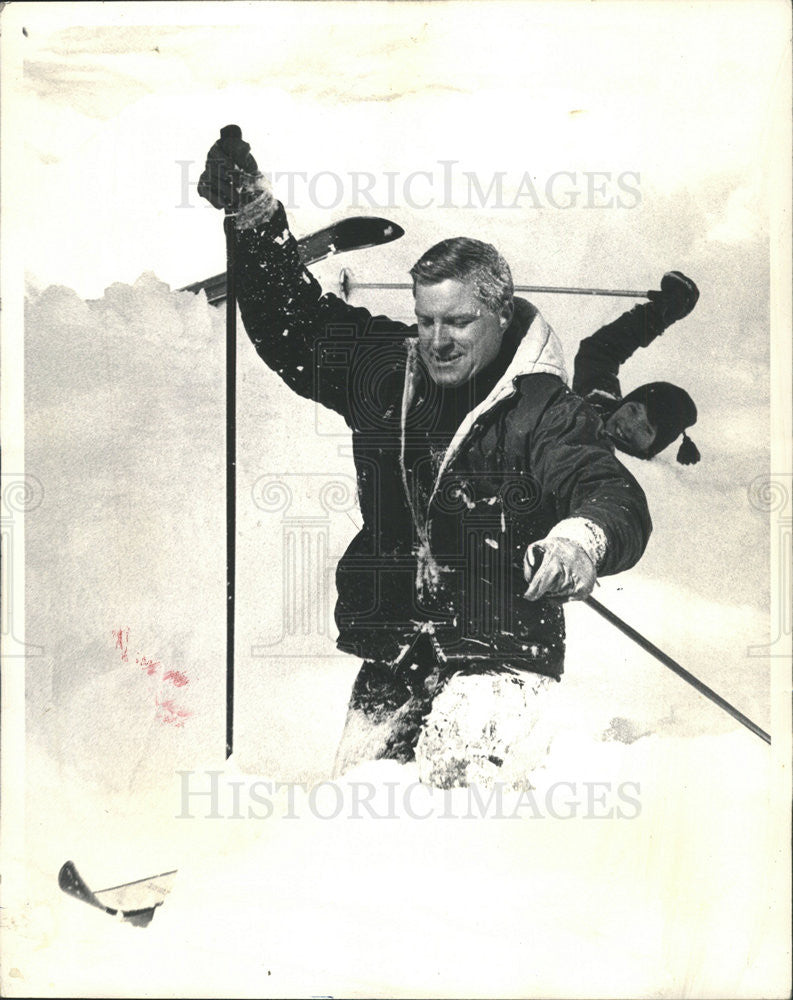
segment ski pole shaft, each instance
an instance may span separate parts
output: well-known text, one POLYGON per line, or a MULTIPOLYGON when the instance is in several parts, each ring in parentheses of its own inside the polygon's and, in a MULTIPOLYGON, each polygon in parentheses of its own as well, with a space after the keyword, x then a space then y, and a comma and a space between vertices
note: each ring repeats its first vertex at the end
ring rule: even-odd
MULTIPOLYGON (((514 292, 544 293, 577 295, 629 297, 639 299, 648 297, 648 291, 631 290, 532 285, 514 285, 514 292)), ((385 282, 359 282, 354 280, 346 269, 342 273, 339 284, 343 296, 347 299, 352 291, 363 290, 412 290, 413 285, 409 283, 385 282)))
POLYGON ((639 298, 648 298, 648 291, 622 290, 595 288, 582 288, 572 287, 550 286, 516 285, 514 291, 523 292, 580 295, 605 296, 639 298))
POLYGON ((224 224, 226 239, 226 468, 226 506, 227 536, 226 543, 227 565, 227 658, 226 681, 226 759, 233 753, 234 685, 235 604, 236 520, 236 298, 234 265, 235 261, 235 216, 227 212, 224 224))
POLYGON ((748 729, 767 743, 771 743, 770 735, 763 730, 751 720, 638 632, 590 595, 585 601, 589 606, 627 636, 707 698, 748 729))
MULTIPOLYGON (((237 308, 235 276, 236 239, 235 216, 233 208, 226 208, 224 227, 226 242, 226 478, 227 624, 226 709, 226 759, 233 753, 234 697, 235 691, 235 571, 236 561, 236 380, 237 357, 236 312, 237 308)), ((227 125, 220 131, 221 138, 242 139, 241 129, 235 125, 227 125)), ((230 178, 232 189, 234 185, 234 179, 230 178)), ((234 191, 230 191, 232 203, 234 191)))
POLYGON ((233 753, 233 736, 235 672, 234 653, 235 631, 236 493, 236 298, 234 265, 235 261, 235 216, 227 212, 224 224, 226 241, 226 475, 227 629, 226 710, 226 759, 233 753))

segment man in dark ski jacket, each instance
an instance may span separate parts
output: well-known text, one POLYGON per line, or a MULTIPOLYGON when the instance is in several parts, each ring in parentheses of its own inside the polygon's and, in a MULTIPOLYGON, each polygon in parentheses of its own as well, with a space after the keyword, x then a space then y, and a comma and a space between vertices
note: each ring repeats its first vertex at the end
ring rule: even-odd
POLYGON ((337 565, 337 647, 365 660, 353 690, 340 770, 368 756, 410 760, 432 700, 453 674, 509 671, 511 693, 523 678, 560 679, 564 654, 563 600, 586 598, 599 574, 618 573, 636 564, 652 529, 644 495, 634 478, 616 461, 596 412, 567 388, 560 347, 554 333, 531 303, 513 297, 510 270, 495 249, 472 239, 447 240, 428 251, 412 269, 417 325, 411 327, 350 305, 323 290, 302 264, 283 209, 263 188, 247 144, 237 139, 213 145, 198 190, 216 206, 236 209, 237 296, 245 327, 258 354, 295 392, 341 413, 351 430, 363 526, 337 565))
POLYGON ((574 364, 573 390, 593 405, 601 415, 608 435, 617 448, 636 457, 649 459, 658 454, 682 434, 683 438, 676 459, 682 464, 695 464, 700 458, 698 450, 685 431, 697 420, 696 406, 686 390, 667 382, 655 382, 642 385, 623 398, 618 375, 620 367, 640 347, 647 347, 671 325, 691 313, 699 297, 699 292, 694 282, 680 272, 672 271, 663 276, 660 290, 649 293, 650 301, 636 306, 580 343, 574 364))

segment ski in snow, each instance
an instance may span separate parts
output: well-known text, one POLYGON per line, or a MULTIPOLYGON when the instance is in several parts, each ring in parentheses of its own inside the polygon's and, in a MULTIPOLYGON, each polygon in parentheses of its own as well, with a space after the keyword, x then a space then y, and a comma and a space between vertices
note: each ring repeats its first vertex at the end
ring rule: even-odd
POLYGON ((163 903, 172 886, 176 870, 171 871, 100 890, 92 891, 85 882, 72 861, 67 861, 60 870, 58 877, 58 885, 64 892, 93 906, 136 926, 145 927, 151 922, 155 909, 163 903))
MULTIPOLYGON (((297 240, 299 254, 304 265, 309 266, 335 254, 381 245, 394 241, 404 235, 404 230, 395 223, 383 218, 355 216, 342 220, 297 240)), ((179 290, 197 293, 204 289, 209 303, 215 305, 224 302, 226 297, 226 272, 219 274, 184 287, 179 290)))

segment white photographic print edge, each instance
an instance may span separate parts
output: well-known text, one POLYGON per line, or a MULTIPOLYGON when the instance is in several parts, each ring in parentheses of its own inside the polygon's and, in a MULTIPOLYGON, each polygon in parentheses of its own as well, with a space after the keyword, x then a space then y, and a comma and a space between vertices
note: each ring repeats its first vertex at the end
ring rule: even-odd
MULTIPOLYGON (((791 524, 791 13, 784 2, 331 3, 9 3, 1 10, 0 169, 2 340, 2 993, 9 996, 227 996, 770 997, 790 994, 791 524), (517 715, 536 703, 548 750, 523 787, 492 753, 482 781, 434 787, 415 760, 367 759, 338 776, 333 765, 362 658, 336 648, 336 566, 363 522, 349 427, 339 414, 295 394, 259 357, 237 312, 233 755, 227 760, 227 309, 183 288, 227 269, 223 216, 197 192, 207 153, 229 123, 237 124, 298 239, 349 217, 383 218, 405 232, 330 253, 308 267, 327 294, 408 325, 416 321, 409 269, 433 243, 462 234, 496 246, 510 265, 516 286, 558 336, 570 380, 579 344, 680 271, 700 290, 694 308, 619 368, 623 394, 656 380, 682 385, 696 402, 697 465, 675 461, 679 440, 650 460, 616 453, 645 493, 654 529, 636 568, 599 577, 593 598, 772 737, 770 747, 582 600, 565 602, 567 645, 562 681, 530 692, 517 715)), ((504 688, 484 674, 469 687, 471 703, 505 717, 504 688)), ((355 392, 379 402, 390 384, 380 370, 355 392)), ((327 378, 345 334, 336 330, 333 357, 318 354, 317 379, 327 378)))

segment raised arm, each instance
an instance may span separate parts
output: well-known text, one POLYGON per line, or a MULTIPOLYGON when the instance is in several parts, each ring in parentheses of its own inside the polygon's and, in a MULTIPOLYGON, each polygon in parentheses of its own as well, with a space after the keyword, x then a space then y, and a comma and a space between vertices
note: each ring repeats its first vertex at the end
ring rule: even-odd
POLYGON ((360 346, 374 338, 404 337, 408 325, 372 315, 367 309, 353 307, 331 294, 324 294, 318 282, 303 265, 282 205, 273 198, 250 152, 250 148, 241 137, 223 130, 221 140, 210 149, 198 192, 216 207, 235 211, 237 298, 246 332, 260 357, 291 389, 340 413, 351 424, 353 412, 351 369, 360 346))
POLYGON ((299 395, 315 400, 342 414, 348 422, 352 422, 352 371, 356 360, 373 338, 404 337, 407 326, 384 317, 374 317, 367 309, 351 306, 333 294, 323 294, 321 286, 300 261, 297 244, 289 229, 283 208, 279 203, 271 220, 253 228, 241 230, 237 233, 238 301, 245 328, 259 356, 299 395))
POLYGON ((585 398, 594 393, 618 399, 622 396, 618 375, 620 367, 640 347, 647 347, 673 323, 689 314, 697 302, 699 292, 695 283, 680 272, 674 271, 663 275, 660 291, 650 292, 650 301, 635 306, 612 323, 605 326, 581 341, 574 363, 573 391, 585 398))

